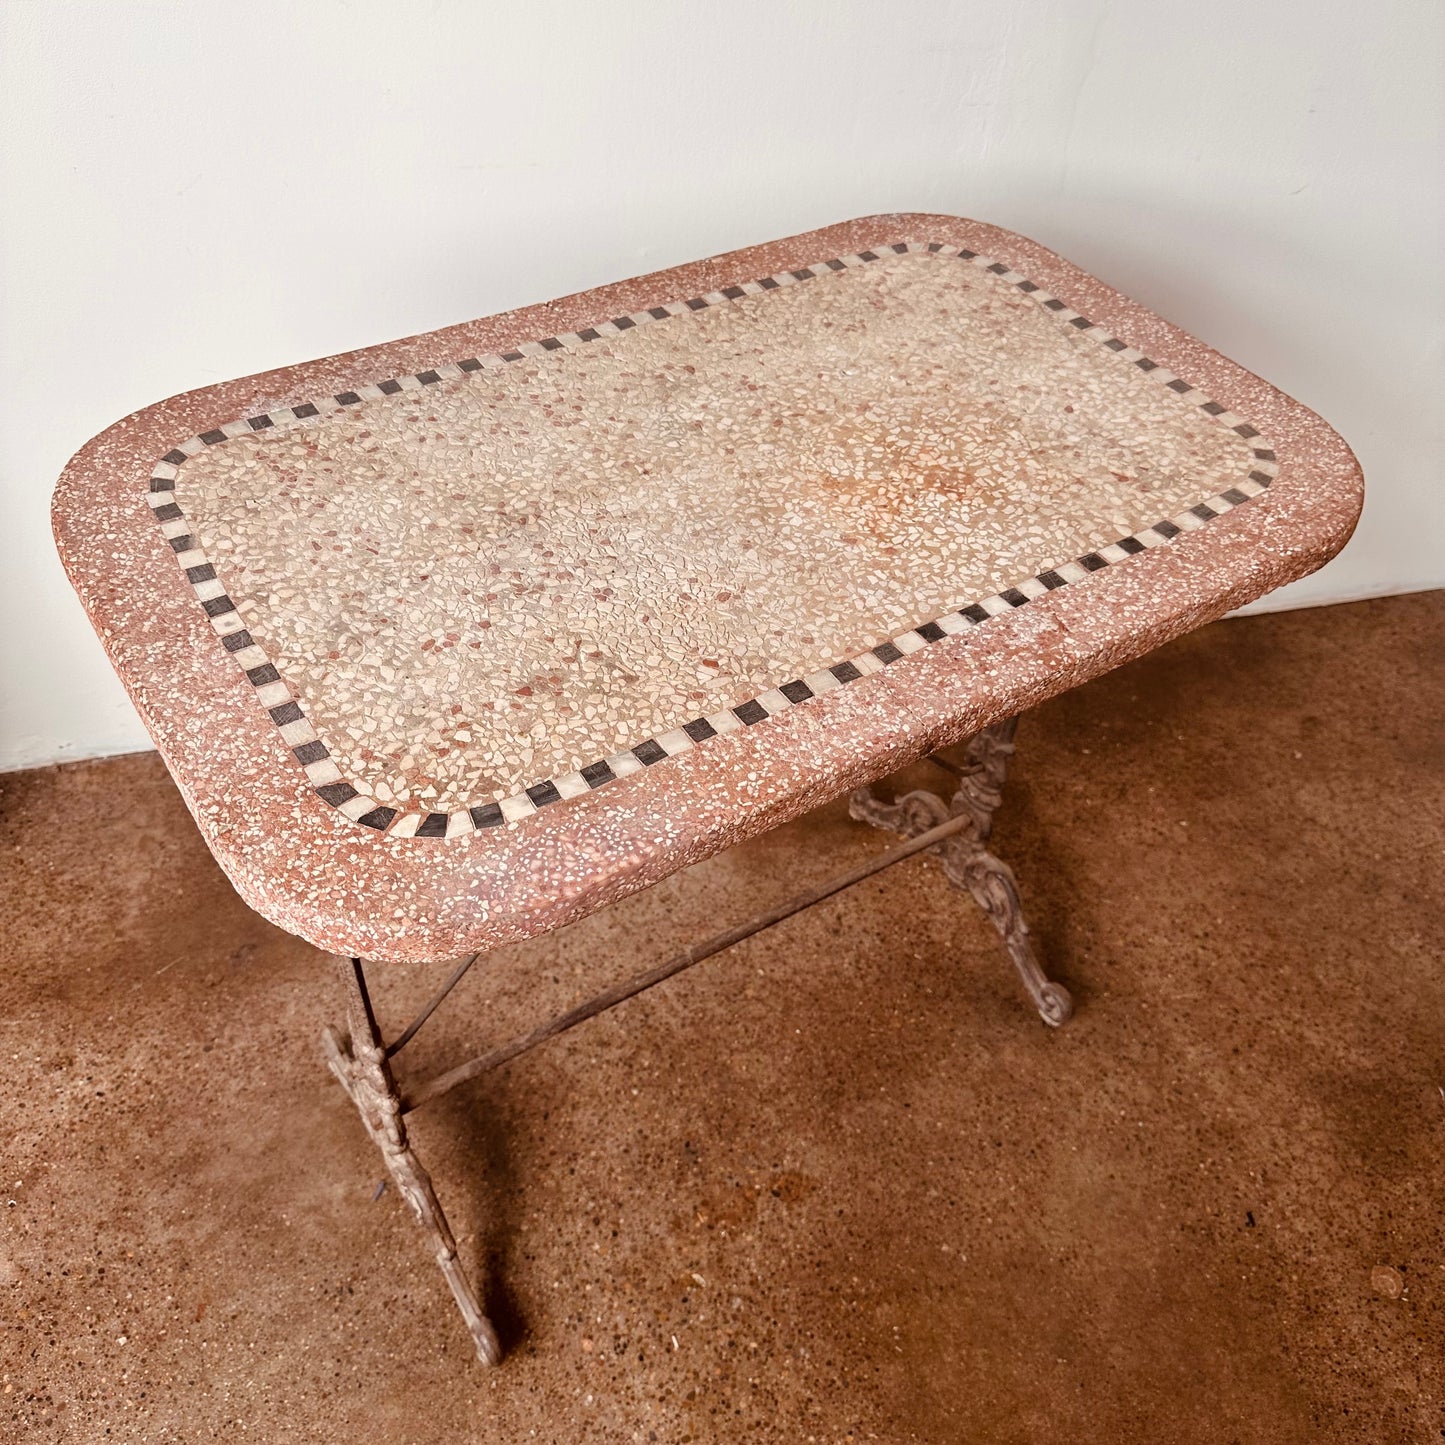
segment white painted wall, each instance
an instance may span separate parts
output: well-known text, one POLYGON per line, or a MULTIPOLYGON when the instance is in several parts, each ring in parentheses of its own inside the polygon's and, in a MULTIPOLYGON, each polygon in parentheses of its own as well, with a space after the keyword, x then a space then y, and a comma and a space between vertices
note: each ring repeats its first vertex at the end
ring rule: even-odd
POLYGON ((489 0, 0 0, 0 409, 0 768, 137 748, 147 741, 65 581, 49 542, 47 494, 71 451, 120 415, 182 389, 433 327, 868 212, 914 208, 972 215, 1031 233, 1321 410, 1358 450, 1371 488, 1357 540, 1325 571, 1269 600, 1296 605, 1445 584, 1445 468, 1442 464, 1442 8, 1433 0, 978 0, 494 3, 489 0))

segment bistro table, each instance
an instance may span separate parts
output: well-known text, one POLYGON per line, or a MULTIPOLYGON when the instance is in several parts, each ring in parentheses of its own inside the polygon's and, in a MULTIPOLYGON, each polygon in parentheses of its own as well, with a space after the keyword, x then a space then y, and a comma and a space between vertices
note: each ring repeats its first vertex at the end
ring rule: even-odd
POLYGON ((1072 1002, 1034 958, 1012 873, 986 847, 1019 712, 1318 567, 1348 539, 1362 502, 1359 467, 1341 438, 1306 408, 1030 239, 953 216, 876 215, 415 337, 193 391, 124 418, 77 453, 54 493, 54 529, 67 571, 211 850, 247 903, 278 925, 337 955, 348 1025, 326 1037, 327 1056, 429 1237, 483 1362, 500 1351, 403 1120, 418 1105, 880 868, 929 850, 993 920, 1043 1021, 1063 1024, 1072 1002), (901 844, 446 1072, 398 1084, 392 1062, 480 953, 558 928, 846 792, 855 817, 904 835, 901 844), (457 961, 414 1022, 389 1042, 378 1031, 362 963, 457 961), (934 756, 950 786, 887 801, 872 785, 921 756, 934 756))

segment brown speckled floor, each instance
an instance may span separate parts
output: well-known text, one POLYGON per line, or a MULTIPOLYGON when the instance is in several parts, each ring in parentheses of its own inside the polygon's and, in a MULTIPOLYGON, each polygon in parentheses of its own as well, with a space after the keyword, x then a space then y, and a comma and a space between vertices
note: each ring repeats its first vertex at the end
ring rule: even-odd
MULTIPOLYGON (((1445 592, 1218 624, 1047 705, 1026 721, 999 831, 1049 961, 1080 1003, 1074 1023, 1052 1034, 1028 1010, 988 925, 924 863, 907 863, 449 1098, 414 1130, 472 1263, 487 1255, 501 1267, 491 1294, 510 1352, 499 1372, 480 1370, 420 1239, 390 1188, 373 1202, 380 1164, 318 1056, 332 985, 322 958, 246 911, 213 864, 157 760, 147 755, 0 778, 4 883, 0 893, 1 1439, 145 1441, 1034 1442, 1429 1441, 1441 1438, 1445 1279, 1442 818, 1445 814, 1445 592)), ((557 935, 493 955, 413 1048, 438 1060, 458 1058, 463 1034, 494 1038, 882 843, 834 805, 557 935)), ((437 972, 392 968, 380 985, 393 1024, 437 972)))

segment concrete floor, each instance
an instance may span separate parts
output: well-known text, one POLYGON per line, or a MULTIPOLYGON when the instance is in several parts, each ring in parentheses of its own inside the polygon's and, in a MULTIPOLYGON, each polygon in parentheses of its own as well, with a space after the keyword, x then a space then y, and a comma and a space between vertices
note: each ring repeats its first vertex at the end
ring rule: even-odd
MULTIPOLYGON (((1041 949, 1080 1005, 1072 1025, 1055 1034, 1031 1014, 989 926, 926 860, 900 865, 419 1114, 414 1134, 510 1347, 500 1371, 478 1368, 436 1270, 353 1114, 320 1062, 317 1034, 334 1013, 328 962, 247 911, 213 865, 157 759, 143 755, 4 777, 0 1167, 6 1203, 0 1267, 0 1438, 91 1441, 678 1442, 1398 1442, 1441 1438, 1445 1249, 1440 1202, 1445 1103, 1442 834, 1445 811, 1445 593, 1217 624, 1028 717, 996 841, 1018 869, 1041 949)), ((467 1039, 498 1039, 689 939, 882 846, 836 804, 568 931, 485 960, 416 1044, 413 1066, 462 1057, 467 1039)), ((388 970, 377 984, 393 1028, 440 971, 388 970)))

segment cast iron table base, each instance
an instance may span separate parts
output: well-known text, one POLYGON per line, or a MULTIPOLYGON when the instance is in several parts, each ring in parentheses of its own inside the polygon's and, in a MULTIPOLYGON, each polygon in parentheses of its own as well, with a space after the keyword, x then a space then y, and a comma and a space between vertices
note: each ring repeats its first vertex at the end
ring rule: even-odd
POLYGON ((389 1046, 381 1037, 360 958, 338 960, 347 1009, 347 1033, 327 1029, 324 1044, 329 1065, 356 1106, 397 1187, 425 1231, 483 1364, 494 1365, 501 1359, 498 1338, 459 1262, 456 1243, 428 1174, 410 1145, 404 1115, 428 1101, 766 928, 906 858, 927 851, 937 852, 948 881, 971 894, 999 931, 1031 1000, 1046 1024, 1059 1027, 1072 1015, 1071 995, 1044 973, 1032 949, 1013 872, 987 848, 1017 725, 1017 718, 974 735, 965 745, 966 762, 962 766, 936 754, 930 760, 954 776, 956 787, 950 799, 920 788, 888 803, 865 787, 850 795, 850 813, 855 819, 902 834, 908 841, 744 923, 710 938, 649 971, 610 988, 517 1039, 405 1091, 398 1087, 390 1062, 467 972, 478 955, 465 958, 409 1026, 389 1046))

